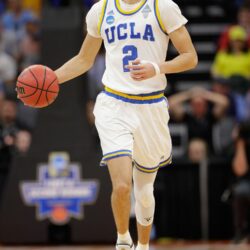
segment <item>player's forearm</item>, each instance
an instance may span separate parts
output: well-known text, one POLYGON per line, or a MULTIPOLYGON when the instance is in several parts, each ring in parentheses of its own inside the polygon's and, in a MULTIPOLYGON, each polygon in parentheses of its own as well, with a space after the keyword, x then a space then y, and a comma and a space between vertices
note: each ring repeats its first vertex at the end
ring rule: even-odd
POLYGON ((58 78, 60 84, 61 84, 72 79, 77 77, 83 74, 87 71, 92 67, 93 63, 80 57, 81 56, 77 55, 67 62, 65 64, 55 71, 56 74, 58 78))
POLYGON ((196 54, 197 53, 193 53, 189 52, 191 53, 185 53, 181 54, 172 60, 168 61, 165 62, 160 65, 160 71, 162 74, 166 74, 177 73, 185 71, 190 70, 196 67, 198 62, 198 58, 196 54))

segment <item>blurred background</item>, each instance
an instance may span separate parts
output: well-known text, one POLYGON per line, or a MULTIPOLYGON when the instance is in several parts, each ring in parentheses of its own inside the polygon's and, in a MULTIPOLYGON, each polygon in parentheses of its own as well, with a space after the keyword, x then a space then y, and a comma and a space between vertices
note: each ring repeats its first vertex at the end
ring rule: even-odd
MULTIPOLYGON (((90 0, 0 0, 0 244, 57 244, 112 243, 116 236, 110 204, 111 187, 107 169, 99 167, 101 152, 92 112, 97 94, 102 90, 101 80, 105 65, 105 52, 102 50, 97 57, 94 67, 85 75, 63 85, 60 90, 60 95, 54 104, 45 109, 33 109, 25 106, 16 99, 15 82, 18 75, 23 69, 32 64, 44 64, 55 69, 78 52, 86 32, 85 27, 85 15, 95 1, 90 0), (63 189, 71 191, 63 193, 63 189)), ((191 240, 224 240, 236 243, 249 241, 250 229, 250 170, 250 4, 249 0, 176 0, 189 22, 187 26, 199 55, 199 64, 196 69, 185 73, 168 76, 168 86, 166 93, 170 106, 170 128, 173 140, 173 165, 160 171, 156 180, 155 193, 157 206, 152 239, 159 243, 171 242, 178 239, 191 240)), ((135 233, 135 219, 132 211, 131 216, 131 231, 135 233)), ((176 56, 176 50, 171 46, 167 58, 176 56)))

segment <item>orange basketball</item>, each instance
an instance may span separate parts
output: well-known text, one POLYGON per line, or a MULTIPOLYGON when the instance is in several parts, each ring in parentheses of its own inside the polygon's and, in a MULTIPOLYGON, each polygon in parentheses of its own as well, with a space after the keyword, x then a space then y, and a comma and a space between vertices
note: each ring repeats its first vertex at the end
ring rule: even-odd
POLYGON ((18 98, 26 105, 32 107, 38 108, 42 108, 47 106, 54 102, 58 95, 59 91, 59 86, 57 77, 53 70, 45 66, 41 65, 32 65, 24 70, 19 76, 17 80, 16 89, 18 94, 18 98))

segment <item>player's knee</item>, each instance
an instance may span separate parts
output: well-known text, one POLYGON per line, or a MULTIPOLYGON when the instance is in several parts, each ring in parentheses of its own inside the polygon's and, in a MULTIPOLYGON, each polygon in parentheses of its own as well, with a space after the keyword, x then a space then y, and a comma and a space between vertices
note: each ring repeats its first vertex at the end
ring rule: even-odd
POLYGON ((117 184, 113 186, 113 194, 114 194, 119 197, 123 198, 125 196, 129 196, 131 192, 131 185, 129 183, 121 182, 122 183, 117 183, 117 184))
POLYGON ((145 185, 141 190, 136 190, 135 193, 135 197, 137 201, 137 202, 141 203, 141 204, 144 208, 148 208, 152 206, 153 205, 155 200, 154 201, 154 197, 153 190, 154 192, 153 185, 151 184, 147 184, 149 185, 145 185))

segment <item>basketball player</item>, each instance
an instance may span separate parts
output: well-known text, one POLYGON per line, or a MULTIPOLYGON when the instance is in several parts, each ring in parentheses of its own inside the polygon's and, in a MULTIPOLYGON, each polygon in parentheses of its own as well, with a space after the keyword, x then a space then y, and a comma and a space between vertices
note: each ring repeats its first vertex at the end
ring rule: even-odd
POLYGON ((129 231, 130 202, 132 183, 136 202, 135 207, 136 218, 138 223, 138 244, 136 250, 148 250, 151 228, 154 216, 155 202, 153 191, 153 187, 158 169, 171 163, 171 140, 168 127, 169 116, 168 111, 168 103, 164 95, 166 84, 165 74, 177 73, 194 68, 197 64, 197 55, 185 25, 187 21, 176 4, 171 0, 101 0, 92 7, 86 18, 88 33, 79 53, 55 72, 61 84, 86 72, 93 66, 95 58, 103 41, 106 49, 106 70, 103 77, 103 82, 105 89, 97 98, 94 112, 96 126, 100 137, 103 154, 101 165, 107 165, 110 173, 113 188, 112 197, 112 208, 118 234, 116 249, 120 250, 135 249, 129 231), (179 54, 174 60, 165 61, 169 40, 171 40, 179 54))

